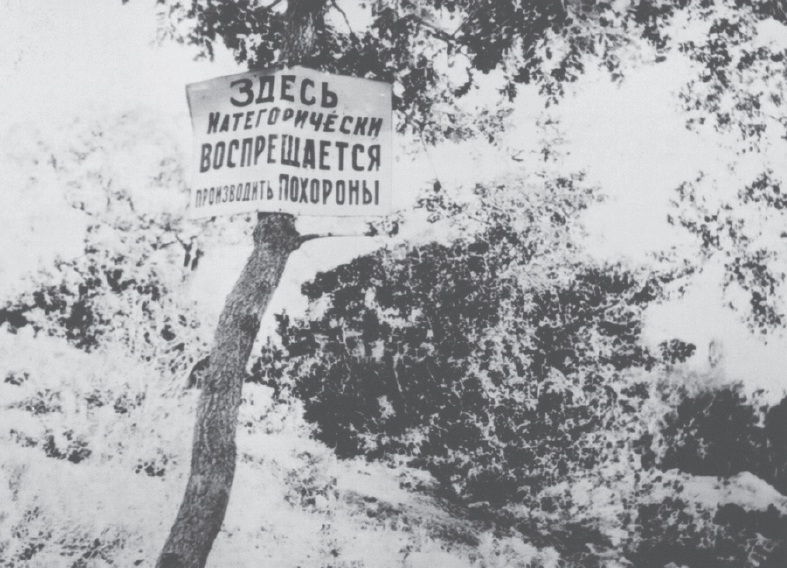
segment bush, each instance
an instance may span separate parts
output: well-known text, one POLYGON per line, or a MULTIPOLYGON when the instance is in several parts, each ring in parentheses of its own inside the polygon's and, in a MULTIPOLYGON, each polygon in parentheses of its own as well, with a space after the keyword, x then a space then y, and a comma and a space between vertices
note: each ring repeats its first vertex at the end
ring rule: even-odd
POLYGON ((784 565, 784 536, 787 532, 787 517, 777 511, 773 506, 764 511, 748 511, 736 504, 726 504, 715 509, 697 506, 678 497, 671 497, 655 504, 639 506, 636 544, 627 556, 639 568, 661 568, 668 565, 687 566, 694 568, 736 568, 745 567, 776 568, 784 565))
POLYGON ((663 470, 677 469, 694 475, 728 477, 744 472, 749 472, 766 481, 783 493, 787 492, 787 454, 784 441, 787 430, 787 397, 777 405, 769 406, 762 401, 763 393, 759 391, 750 396, 746 396, 740 383, 721 388, 707 389, 691 394, 686 387, 679 387, 669 396, 679 402, 663 417, 653 457, 656 465, 663 470))
MULTIPOLYGON (((587 471, 621 453, 628 441, 607 435, 617 429, 637 428, 635 417, 649 389, 638 375, 663 361, 640 344, 641 311, 655 296, 655 284, 617 266, 596 266, 585 263, 535 266, 525 274, 516 268, 526 247, 513 233, 497 231, 451 245, 430 244, 407 250, 380 251, 321 275, 303 289, 318 310, 308 319, 279 318, 279 332, 287 353, 293 393, 304 402, 306 419, 319 425, 318 436, 341 456, 400 457, 433 473, 447 491, 466 500, 502 504, 517 495, 531 494, 578 471, 587 471)), ((681 342, 664 348, 671 358, 691 349, 681 342)), ((276 359, 269 349, 265 355, 270 363, 276 359)))
POLYGON ((85 256, 69 261, 58 261, 49 274, 43 274, 30 283, 31 289, 5 304, 0 310, 0 322, 5 321, 12 332, 27 327, 49 336, 63 338, 81 350, 89 352, 105 347, 122 346, 126 352, 142 360, 156 364, 165 373, 183 373, 193 363, 194 353, 200 349, 199 325, 188 305, 171 292, 179 277, 176 270, 165 270, 155 264, 146 243, 128 242, 127 234, 97 225, 91 232, 85 244, 85 256))
POLYGON ((749 470, 778 487, 782 477, 765 471, 785 471, 780 442, 787 402, 768 410, 736 389, 697 393, 662 378, 679 375, 676 366, 693 355, 695 346, 674 338, 648 350, 641 339, 643 310, 661 297, 663 286, 672 276, 647 274, 617 265, 603 265, 584 259, 567 237, 523 233, 499 222, 471 237, 454 242, 378 251, 320 275, 303 287, 311 307, 305 318, 278 317, 281 347, 269 343, 252 369, 251 380, 273 386, 281 400, 291 393, 303 402, 306 419, 316 425, 315 435, 343 457, 362 456, 420 467, 433 474, 444 494, 468 506, 464 514, 526 537, 529 543, 556 549, 567 566, 605 566, 610 559, 639 566, 777 566, 785 553, 778 536, 785 518, 780 509, 764 510, 728 502, 720 506, 725 488, 713 485, 713 477, 697 477, 700 493, 685 494, 682 483, 693 476, 732 476, 749 470), (648 431, 654 408, 661 419, 659 432, 648 431))

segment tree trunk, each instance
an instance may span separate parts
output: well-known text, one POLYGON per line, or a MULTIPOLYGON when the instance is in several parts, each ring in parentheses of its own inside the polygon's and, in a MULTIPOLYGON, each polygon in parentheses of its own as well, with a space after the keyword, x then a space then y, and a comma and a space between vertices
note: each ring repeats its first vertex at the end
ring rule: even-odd
MULTIPOLYGON (((254 249, 236 284, 227 299, 216 329, 208 371, 204 379, 198 405, 192 448, 190 473, 182 503, 156 566, 160 568, 204 568, 207 558, 224 519, 235 472, 237 421, 245 368, 260 326, 260 321, 279 282, 289 255, 303 242, 294 225, 294 218, 289 214, 267 213, 261 214, 254 232, 254 249)), ((290 64, 309 62, 315 55, 316 38, 323 23, 322 16, 325 0, 290 0, 287 12, 287 31, 281 59, 290 64)))

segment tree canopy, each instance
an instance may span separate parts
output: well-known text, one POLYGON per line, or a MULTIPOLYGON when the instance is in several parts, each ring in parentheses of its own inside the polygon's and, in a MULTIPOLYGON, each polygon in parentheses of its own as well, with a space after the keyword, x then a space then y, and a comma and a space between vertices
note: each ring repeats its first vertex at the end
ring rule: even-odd
MULTIPOLYGON (((757 49, 749 45, 759 23, 768 20, 787 21, 781 0, 718 0, 620 0, 612 2, 561 0, 432 0, 373 0, 352 5, 333 0, 322 3, 326 21, 318 31, 315 48, 306 58, 309 65, 332 72, 393 82, 400 129, 425 134, 429 139, 463 135, 462 124, 472 118, 461 115, 461 103, 484 78, 494 74, 500 99, 486 101, 490 108, 514 99, 519 85, 536 84, 548 102, 556 102, 587 68, 602 67, 615 79, 621 79, 632 64, 662 62, 671 53, 682 52, 698 64, 698 77, 686 93, 688 109, 713 115, 715 126, 740 129, 748 137, 762 132, 770 103, 779 105, 772 92, 745 89, 758 76, 777 88, 784 54, 764 47, 757 49), (680 29, 691 22, 704 22, 702 36, 688 41, 680 39, 680 29), (750 121, 743 125, 732 112, 748 112, 750 121), (732 99, 736 104, 733 110, 726 102, 732 99)), ((286 26, 285 1, 251 1, 159 0, 166 17, 162 21, 161 35, 195 47, 199 56, 212 57, 217 44, 232 50, 238 63, 254 68, 283 64, 281 48, 286 26)), ((710 117, 697 117, 693 121, 704 124, 710 117)))

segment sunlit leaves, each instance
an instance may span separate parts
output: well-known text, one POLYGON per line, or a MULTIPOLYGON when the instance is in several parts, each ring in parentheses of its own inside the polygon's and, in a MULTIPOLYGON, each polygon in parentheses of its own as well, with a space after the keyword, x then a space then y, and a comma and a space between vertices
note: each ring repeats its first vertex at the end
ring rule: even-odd
POLYGON ((741 188, 736 195, 723 197, 713 180, 701 177, 693 182, 682 184, 678 189, 678 199, 675 203, 679 214, 670 221, 682 226, 695 236, 703 253, 708 259, 719 258, 724 268, 723 286, 728 290, 728 302, 743 314, 752 329, 765 333, 776 331, 784 326, 787 321, 785 313, 785 281, 787 274, 783 261, 787 246, 787 234, 784 230, 784 208, 787 204, 782 193, 781 183, 772 171, 765 171, 741 188))

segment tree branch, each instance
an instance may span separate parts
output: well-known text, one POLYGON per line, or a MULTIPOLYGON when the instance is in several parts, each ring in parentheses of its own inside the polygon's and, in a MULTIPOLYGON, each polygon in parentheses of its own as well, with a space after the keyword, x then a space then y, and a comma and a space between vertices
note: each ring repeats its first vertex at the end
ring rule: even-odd
POLYGON ((349 31, 352 36, 356 35, 349 21, 349 19, 346 13, 338 4, 336 0, 330 0, 332 5, 342 16, 349 31))

